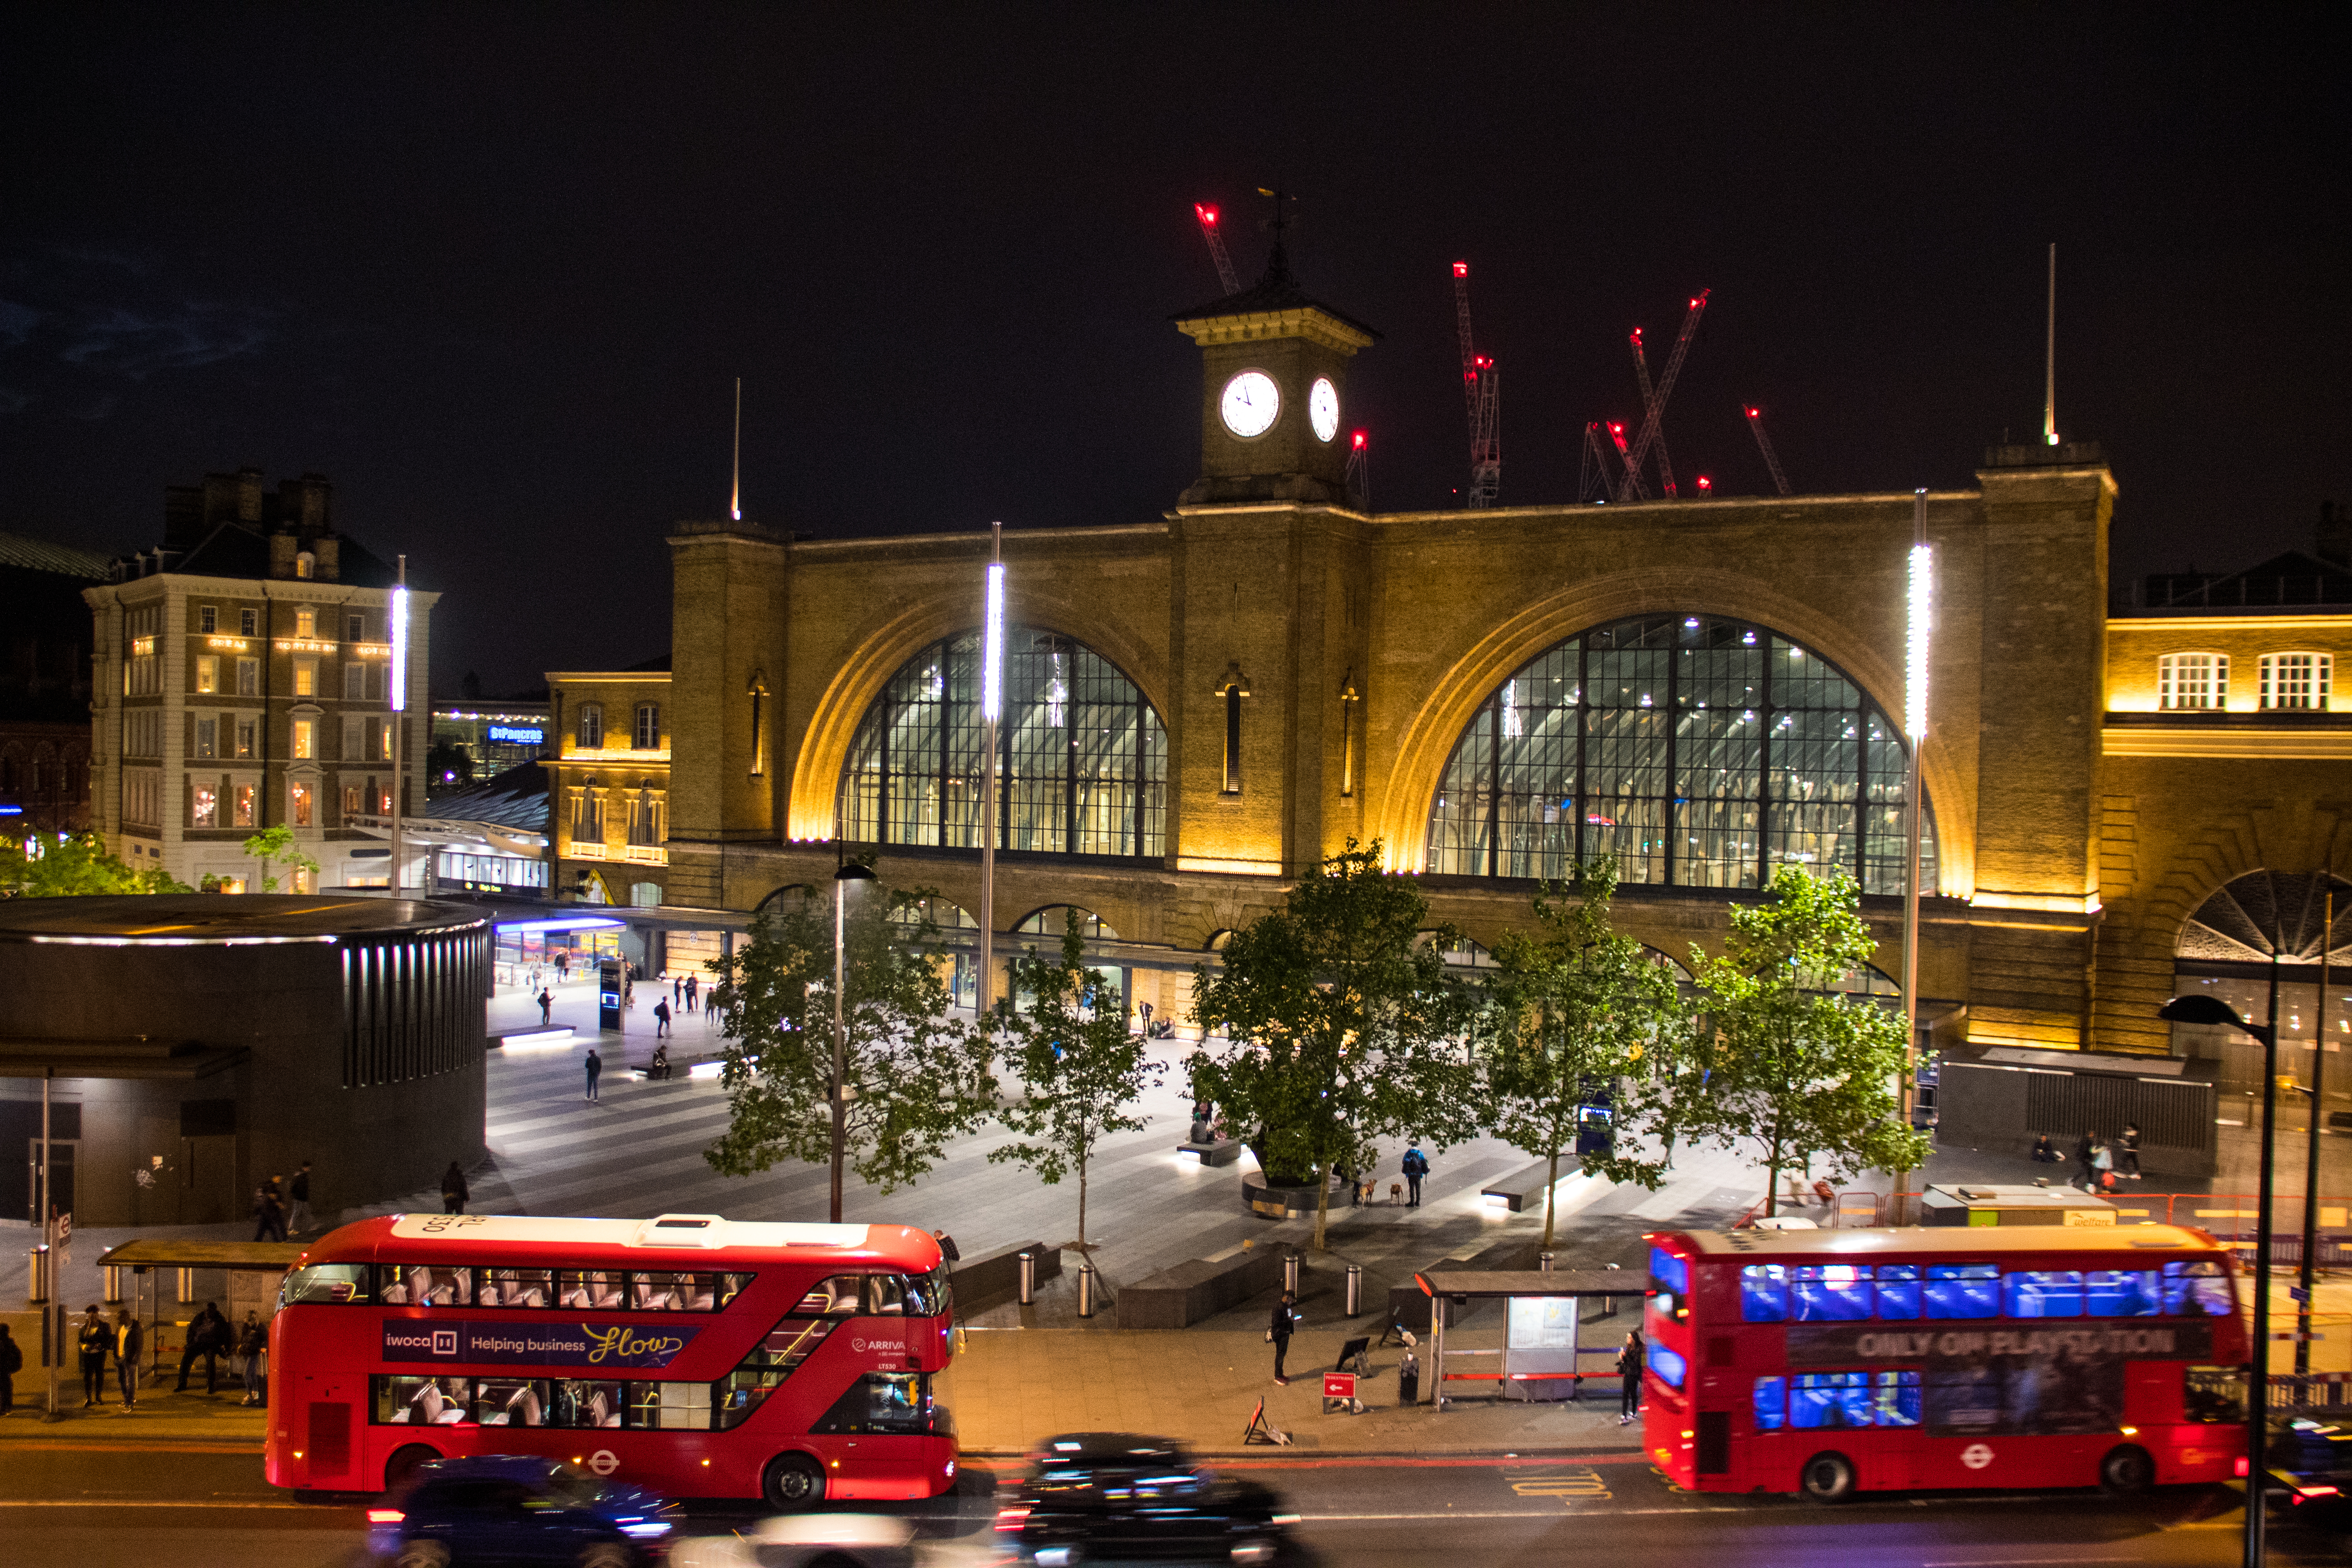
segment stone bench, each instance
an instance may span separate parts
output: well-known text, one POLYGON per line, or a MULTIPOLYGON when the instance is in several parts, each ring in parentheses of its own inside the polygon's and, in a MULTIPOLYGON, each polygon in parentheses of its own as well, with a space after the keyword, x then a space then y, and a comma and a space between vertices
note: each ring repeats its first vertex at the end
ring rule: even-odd
MULTIPOLYGON (((1318 1189, 1315 1183, 1289 1185, 1273 1184, 1262 1171, 1244 1173, 1242 1185, 1244 1203, 1253 1212, 1264 1217, 1281 1219, 1303 1217, 1317 1212, 1318 1189)), ((1346 1188, 1335 1177, 1330 1184, 1334 1207, 1346 1207, 1346 1188)))
MULTIPOLYGON (((1498 1206, 1513 1213, 1524 1212, 1531 1203, 1539 1207, 1549 1184, 1549 1165, 1548 1162, 1531 1165, 1482 1187, 1482 1196, 1490 1206, 1498 1206)), ((1562 1175, 1573 1174, 1577 1167, 1572 1160, 1563 1163, 1562 1175)))
POLYGON ((1286 1250, 1276 1247, 1244 1247, 1213 1258, 1190 1260, 1126 1285, 1117 1295, 1116 1317, 1118 1329, 1181 1329, 1211 1317, 1281 1284, 1286 1250))
POLYGON ((1209 1143, 1187 1142, 1179 1145, 1180 1152, 1193 1155, 1202 1166, 1213 1168, 1233 1164, 1238 1161, 1243 1146, 1237 1140, 1225 1140, 1209 1143))
POLYGON ((1039 1241, 1019 1243, 976 1258, 963 1259, 950 1268, 950 1280, 959 1313, 975 1312, 1019 1298, 1019 1255, 1025 1250, 1034 1257, 1034 1282, 1040 1285, 1061 1275, 1061 1251, 1039 1241))
POLYGON ((525 1044, 555 1043, 560 1039, 568 1040, 576 1033, 572 1025, 552 1025, 502 1031, 490 1034, 487 1043, 491 1048, 501 1047, 511 1041, 525 1044))

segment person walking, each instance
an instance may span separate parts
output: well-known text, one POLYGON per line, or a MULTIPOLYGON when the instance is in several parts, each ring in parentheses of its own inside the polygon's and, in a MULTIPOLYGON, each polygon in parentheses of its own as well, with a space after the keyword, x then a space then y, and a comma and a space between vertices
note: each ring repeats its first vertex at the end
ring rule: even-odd
POLYGON ((683 975, 673 975, 673 983, 672 1002, 681 1007, 683 1006, 684 979, 683 975))
POLYGON ((656 1038, 664 1037, 669 1031, 673 1016, 669 1003, 665 999, 656 1002, 654 1011, 654 1015, 656 1020, 656 1038))
POLYGON ((601 1058, 594 1048, 591 1047, 585 1058, 585 1100, 594 1102, 599 1098, 598 1084, 603 1068, 601 1058))
POLYGON ((199 1356, 204 1358, 207 1396, 217 1393, 217 1358, 230 1351, 229 1327, 214 1302, 208 1301, 187 1327, 175 1393, 185 1393, 194 1360, 199 1356))
POLYGON ((2095 1190, 2096 1176, 2093 1167, 2093 1157, 2099 1145, 2098 1136, 2094 1129, 2084 1132, 2074 1148, 2074 1155, 2078 1167, 2078 1174, 2070 1180, 2070 1185, 2078 1181, 2085 1191, 2095 1190))
POLYGON ((687 1012, 698 1011, 698 977, 690 973, 687 978, 685 992, 685 1004, 687 1012))
POLYGON ((89 1303, 79 1329, 77 1342, 85 1394, 84 1409, 99 1405, 103 1396, 106 1367, 110 1334, 96 1303, 89 1303))
POLYGON ((1617 1366, 1622 1381, 1621 1405, 1621 1426, 1630 1423, 1639 1413, 1643 1376, 1645 1362, 1645 1346, 1639 1331, 1628 1331, 1617 1359, 1617 1366))
POLYGON ((440 1189, 445 1206, 445 1213, 448 1215, 464 1215, 469 1194, 465 1176, 457 1162, 453 1160, 441 1179, 440 1189))
POLYGON ((286 1240, 284 1214, 271 1186, 265 1184, 257 1188, 252 1213, 256 1221, 256 1230, 252 1239, 257 1242, 286 1240))
POLYGON ((2112 1191, 2115 1184, 2114 1169, 2116 1163, 2113 1146, 2108 1141, 2101 1140, 2095 1148, 2092 1158, 2093 1191, 2112 1191))
POLYGON ((129 1411, 134 1408, 139 1373, 139 1363, 143 1347, 143 1332, 142 1327, 127 1304, 118 1308, 117 1320, 112 1329, 111 1344, 123 1409, 129 1411))
POLYGON ((301 1163, 289 1185, 291 1206, 287 1228, 290 1236, 305 1234, 312 1228, 314 1223, 310 1202, 310 1184, 312 1162, 306 1160, 301 1163))
POLYGON ((2126 1122, 2119 1138, 2118 1179, 2137 1181, 2143 1179, 2139 1160, 2139 1149, 2142 1136, 2141 1131, 2136 1123, 2126 1122))
POLYGON ((1401 1161, 1401 1170, 1408 1184, 1408 1207, 1419 1207, 1421 1203, 1423 1184, 1431 1168, 1427 1158, 1414 1141, 1401 1161))
POLYGON ((1294 1296, 1286 1289, 1273 1309, 1267 1336, 1268 1341, 1275 1346, 1274 1380, 1279 1385, 1286 1385, 1289 1381, 1285 1372, 1285 1361, 1289 1342, 1297 1323, 1297 1316, 1293 1308, 1294 1296))
POLYGON ((551 1022, 552 995, 546 988, 541 988, 536 999, 541 1010, 541 1019, 542 1026, 548 1026, 551 1022))
POLYGON ((23 1355, 21 1348, 13 1338, 7 1326, 0 1323, 0 1418, 12 1412, 14 1400, 14 1376, 23 1366, 23 1355))
POLYGON ((559 984, 568 981, 570 960, 569 949, 559 951, 556 959, 559 984))
POLYGON ((236 1352, 238 1356, 245 1391, 244 1406, 267 1404, 260 1363, 268 1346, 268 1330, 254 1309, 249 1308, 244 1324, 239 1328, 236 1352))

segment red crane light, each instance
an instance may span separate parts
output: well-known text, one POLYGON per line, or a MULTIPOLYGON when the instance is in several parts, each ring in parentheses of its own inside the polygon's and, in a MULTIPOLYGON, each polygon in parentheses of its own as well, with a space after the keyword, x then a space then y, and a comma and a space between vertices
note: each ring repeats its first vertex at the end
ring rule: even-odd
POLYGON ((1454 275, 1458 278, 1466 277, 1467 271, 1466 262, 1458 261, 1454 264, 1454 275))
POLYGON ((1366 445, 1366 435, 1364 431, 1360 430, 1353 433, 1353 444, 1356 448, 1362 449, 1366 445))
POLYGON ((1711 481, 1706 476, 1701 476, 1696 479, 1697 487, 1703 493, 1711 490, 1711 481))
POLYGON ((1196 215, 1202 223, 1214 226, 1218 219, 1217 209, 1196 203, 1196 215))

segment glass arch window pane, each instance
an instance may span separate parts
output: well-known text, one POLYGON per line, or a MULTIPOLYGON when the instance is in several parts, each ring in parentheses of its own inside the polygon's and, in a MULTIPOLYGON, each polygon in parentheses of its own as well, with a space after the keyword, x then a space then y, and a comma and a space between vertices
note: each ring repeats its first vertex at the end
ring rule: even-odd
MULTIPOLYGON (((1507 679, 1465 727, 1431 807, 1425 867, 1434 874, 1532 879, 1564 877, 1580 860, 1613 853, 1624 883, 1758 889, 1783 864, 1847 870, 1867 893, 1901 893, 1906 860, 1906 748, 1898 731, 1851 679, 1821 656, 1760 626, 1723 617, 1681 615, 1634 617, 1591 629, 1547 650, 1507 679)), ((1933 815, 1923 824, 1922 887, 1937 886, 1933 815)))
MULTIPOLYGON (((1165 726, 1138 688, 1107 659, 1075 640, 1040 628, 1013 626, 1005 636, 1004 707, 998 735, 998 847, 1047 853, 1151 858, 1164 855, 1167 756, 1165 726)), ((839 835, 858 841, 958 848, 978 848, 985 730, 980 712, 980 633, 972 631, 932 644, 902 664, 862 718, 851 742, 835 795, 839 835)))

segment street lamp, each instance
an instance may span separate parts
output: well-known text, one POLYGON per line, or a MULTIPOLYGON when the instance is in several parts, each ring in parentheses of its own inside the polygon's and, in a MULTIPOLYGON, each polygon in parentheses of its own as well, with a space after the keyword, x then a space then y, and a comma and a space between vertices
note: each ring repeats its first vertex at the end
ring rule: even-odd
MULTIPOLYGON (((1923 487, 1915 489, 1915 541, 1908 556, 1905 715, 1906 737, 1906 830, 1903 1004, 1906 1037, 1901 1102, 1906 1134, 1916 1129, 1917 994, 1920 888, 1923 824, 1922 752, 1928 719, 1928 683, 1934 606, 1934 553, 1927 536, 1927 489, 1923 487)), ((1906 1218, 1901 1173, 1897 1172, 1895 1200, 1896 1224, 1906 1218)))
POLYGON ((979 830, 982 852, 982 879, 977 949, 975 1021, 985 1020, 991 1005, 992 985, 993 883, 997 826, 998 731, 1002 715, 1004 650, 1004 571, 1001 559, 1001 521, 992 522, 991 558, 986 575, 982 636, 982 715, 983 722, 983 755, 979 830))
POLYGON ((2219 997, 2204 993, 2175 997, 2158 1010, 2158 1016, 2169 1022, 2234 1027, 2262 1044, 2264 1052, 2263 1120, 2260 1149, 2255 1279, 2249 1396, 2247 1494, 2243 1562, 2246 1568, 2261 1568, 2263 1559, 2269 1359, 2270 1281, 2274 1173, 2273 1130, 2276 1103, 2276 1085, 2279 944, 2273 942, 2269 995, 2271 1023, 2263 1026, 2248 1022, 2219 997))
POLYGON ((861 864, 845 863, 835 873, 835 984, 833 990, 834 1022, 830 1096, 831 1109, 830 1220, 836 1224, 842 1223, 846 1107, 847 1102, 845 1007, 845 903, 850 883, 876 881, 874 871, 861 864))
POLYGON ((393 728, 393 776, 390 795, 390 859, 389 897, 399 898, 402 889, 403 771, 406 765, 405 735, 410 597, 405 584, 405 555, 397 556, 397 584, 392 595, 390 624, 391 652, 388 682, 388 702, 393 728))

